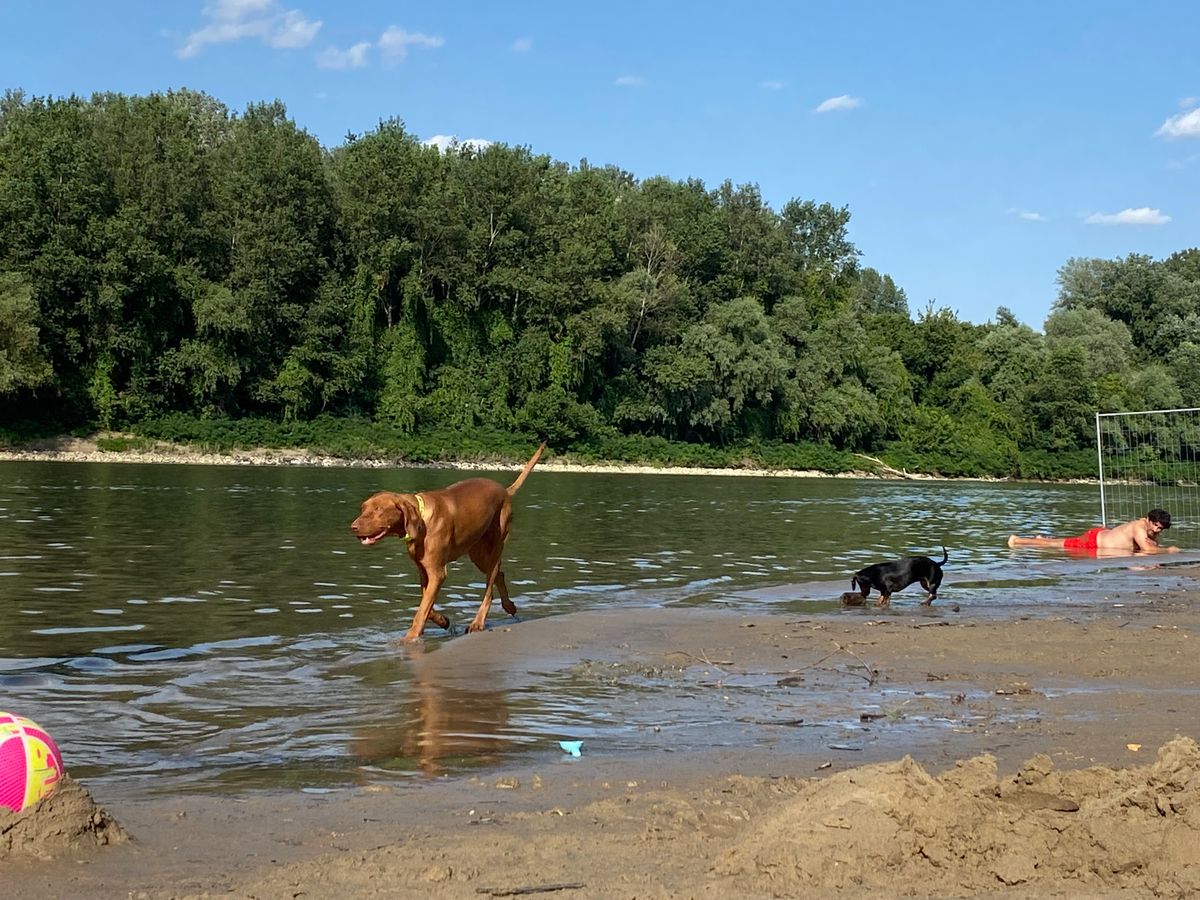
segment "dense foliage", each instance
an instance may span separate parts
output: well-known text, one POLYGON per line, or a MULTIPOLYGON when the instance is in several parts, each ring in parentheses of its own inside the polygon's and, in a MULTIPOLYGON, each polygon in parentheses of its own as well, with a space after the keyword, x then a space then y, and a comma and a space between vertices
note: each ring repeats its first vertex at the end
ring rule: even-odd
POLYGON ((434 446, 434 438, 464 442, 473 434, 548 436, 556 448, 591 456, 653 454, 697 459, 786 458, 789 445, 838 469, 849 450, 872 454, 897 467, 953 474, 1064 475, 1089 466, 1095 411, 1200 405, 1200 250, 1186 250, 1169 258, 1071 259, 1060 270, 1061 292, 1040 334, 998 309, 994 322, 975 326, 932 304, 911 318, 906 295, 888 276, 863 266, 847 235, 848 209, 797 199, 774 211, 754 187, 637 177, 614 168, 562 164, 518 146, 460 147, 445 153, 419 143, 395 120, 326 151, 275 103, 253 104, 237 115, 206 94, 181 92, 33 100, 11 91, 0 102, 0 429, 18 423, 124 429, 210 441, 220 432, 325 435, 322 447, 434 446))

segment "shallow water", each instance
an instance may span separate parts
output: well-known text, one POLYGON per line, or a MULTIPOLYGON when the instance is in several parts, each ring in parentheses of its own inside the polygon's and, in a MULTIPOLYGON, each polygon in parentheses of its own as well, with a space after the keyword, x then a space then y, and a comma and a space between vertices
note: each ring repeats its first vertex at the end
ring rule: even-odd
MULTIPOLYGON (((485 767, 511 754, 557 752, 557 739, 581 737, 614 753, 662 743, 664 728, 677 748, 712 744, 714 726, 743 718, 793 728, 761 700, 761 685, 730 683, 738 716, 665 671, 602 671, 586 660, 526 673, 480 690, 477 681, 423 678, 418 660, 388 645, 408 627, 420 588, 400 540, 362 549, 347 530, 362 498, 376 489, 419 490, 447 484, 457 476, 447 471, 0 462, 0 706, 35 718, 58 739, 73 775, 135 791, 283 787, 315 790, 425 771, 458 772, 485 767), (429 692, 438 692, 440 720, 430 724, 429 692)), ((1097 489, 1092 486, 832 479, 576 474, 537 470, 520 491, 504 569, 523 622, 597 608, 673 606, 848 616, 835 602, 854 570, 884 558, 949 551, 946 580, 934 611, 917 610, 918 589, 895 595, 893 613, 939 615, 956 603, 964 615, 1001 616, 1093 602, 1128 577, 1128 561, 1076 560, 1007 549, 1008 533, 1075 533, 1099 518, 1097 489)), ((453 568, 439 605, 461 627, 473 616, 483 581, 467 562, 453 568)), ((856 725, 809 715, 806 724, 853 734, 856 725)), ((721 741, 762 740, 762 729, 726 729, 721 741)), ((448 639, 434 628, 424 644, 430 656, 448 639)), ((821 685, 808 685, 810 705, 819 711, 821 685)), ((495 604, 490 624, 512 623, 495 604)), ((507 484, 514 473, 491 473, 507 484)))

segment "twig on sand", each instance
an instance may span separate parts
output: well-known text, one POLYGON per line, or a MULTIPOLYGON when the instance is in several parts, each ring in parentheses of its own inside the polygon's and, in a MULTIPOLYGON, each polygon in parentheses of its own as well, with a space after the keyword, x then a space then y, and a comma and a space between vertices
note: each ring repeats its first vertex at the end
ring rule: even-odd
POLYGON ((845 653, 854 657, 863 667, 867 671, 866 676, 860 673, 850 672, 866 679, 868 685, 873 685, 879 678, 879 670, 872 667, 856 653, 834 640, 834 645, 836 649, 827 654, 816 661, 802 668, 815 668, 838 653, 845 653))
POLYGON ((873 685, 880 675, 879 671, 868 664, 863 658, 853 651, 841 645, 834 642, 838 649, 849 654, 859 661, 868 674, 867 680, 869 685, 873 685))
POLYGON ((567 890, 577 890, 582 889, 587 885, 577 882, 571 883, 560 883, 532 886, 527 886, 511 888, 487 888, 481 887, 476 889, 476 893, 499 897, 525 895, 540 893, 546 893, 567 890))
POLYGON ((709 659, 702 648, 700 656, 683 651, 678 651, 683 655, 718 669, 722 669, 723 666, 731 666, 735 664, 733 660, 722 660, 716 661, 709 659))

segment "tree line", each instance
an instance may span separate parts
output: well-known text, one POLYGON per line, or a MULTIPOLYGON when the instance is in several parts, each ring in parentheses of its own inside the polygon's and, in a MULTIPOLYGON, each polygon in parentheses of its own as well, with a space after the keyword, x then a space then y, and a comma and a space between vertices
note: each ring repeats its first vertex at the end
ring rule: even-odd
POLYGON ((754 186, 637 176, 612 166, 568 165, 519 146, 426 147, 394 119, 328 150, 293 121, 280 102, 254 103, 238 114, 208 95, 187 90, 138 96, 31 98, 10 89, 0 101, 0 421, 136 429, 176 415, 198 422, 334 420, 381 423, 397 434, 486 431, 542 434, 563 449, 618 438, 641 437, 721 447, 798 443, 877 455, 894 465, 952 474, 1038 474, 1052 458, 1092 448, 1095 411, 1200 406, 1200 249, 1187 249, 1168 258, 1070 259, 1060 268, 1059 293, 1040 333, 1000 307, 993 321, 978 326, 931 302, 912 316, 905 293, 889 276, 864 265, 847 235, 848 209, 794 198, 775 211, 754 186))

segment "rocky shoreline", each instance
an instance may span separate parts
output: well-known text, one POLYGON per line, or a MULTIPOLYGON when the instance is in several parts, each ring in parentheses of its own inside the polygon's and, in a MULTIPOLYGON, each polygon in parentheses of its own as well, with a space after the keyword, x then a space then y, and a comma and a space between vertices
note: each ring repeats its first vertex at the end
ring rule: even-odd
MULTIPOLYGON (((261 466, 301 466, 332 468, 428 468, 470 471, 521 469, 522 463, 480 462, 467 461, 414 463, 388 458, 351 458, 323 455, 300 449, 262 448, 213 453, 163 443, 152 450, 133 449, 117 451, 101 450, 94 439, 64 438, 15 449, 0 449, 0 461, 14 461, 261 466)), ((830 474, 816 470, 688 467, 639 465, 618 463, 579 463, 558 459, 545 459, 538 466, 544 470, 587 473, 728 476, 732 477, 917 479, 936 480, 933 476, 900 474, 893 476, 866 471, 830 474)))

